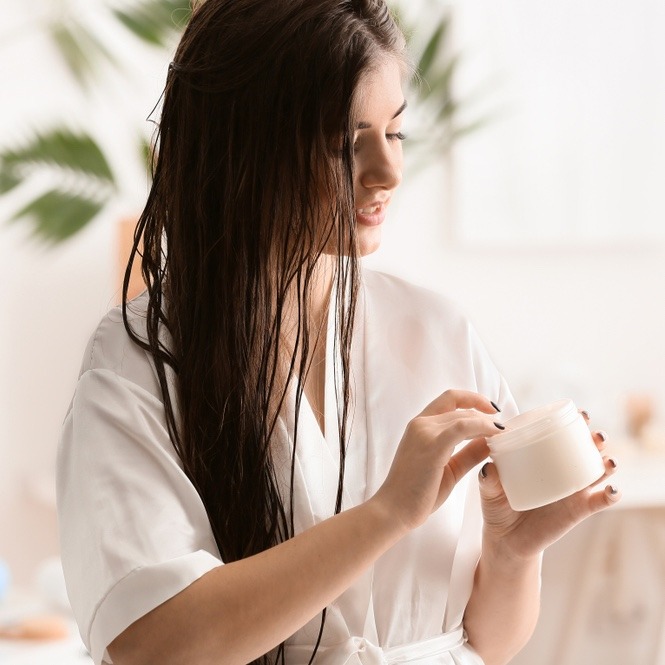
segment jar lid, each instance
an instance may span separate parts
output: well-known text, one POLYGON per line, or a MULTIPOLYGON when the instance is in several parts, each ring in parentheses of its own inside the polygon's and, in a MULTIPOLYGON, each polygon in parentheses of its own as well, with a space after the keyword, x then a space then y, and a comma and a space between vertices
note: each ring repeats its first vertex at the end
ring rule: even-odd
POLYGON ((579 414, 575 405, 571 399, 562 399, 548 405, 536 408, 518 415, 505 422, 506 430, 487 438, 488 447, 492 453, 503 452, 521 447, 538 439, 557 428, 567 426, 577 418, 579 414))

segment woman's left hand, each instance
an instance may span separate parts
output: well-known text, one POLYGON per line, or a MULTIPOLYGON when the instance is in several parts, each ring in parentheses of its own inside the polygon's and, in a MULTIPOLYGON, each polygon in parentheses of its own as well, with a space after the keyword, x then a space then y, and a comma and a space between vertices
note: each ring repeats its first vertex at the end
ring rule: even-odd
MULTIPOLYGON (((575 526, 591 515, 615 504, 620 498, 620 492, 611 485, 599 488, 615 471, 616 463, 614 459, 604 456, 605 474, 597 481, 590 486, 568 497, 543 507, 521 512, 514 511, 510 506, 499 480, 497 471, 493 463, 489 462, 482 467, 479 478, 484 522, 484 545, 494 545, 505 555, 519 560, 532 558, 554 543, 575 526)), ((592 432, 593 439, 600 452, 605 448, 606 435, 602 432, 592 432)), ((587 413, 582 413, 588 423, 587 413)))

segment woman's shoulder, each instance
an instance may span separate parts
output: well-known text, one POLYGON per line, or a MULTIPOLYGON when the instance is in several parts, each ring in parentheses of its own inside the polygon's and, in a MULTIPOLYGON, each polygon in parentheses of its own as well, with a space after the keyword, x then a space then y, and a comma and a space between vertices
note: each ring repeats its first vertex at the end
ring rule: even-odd
POLYGON ((441 292, 416 284, 395 275, 380 271, 364 269, 363 278, 367 295, 374 303, 384 304, 392 310, 393 314, 398 313, 404 316, 437 321, 445 321, 448 326, 453 324, 468 325, 468 319, 462 308, 455 300, 441 292))
POLYGON ((383 272, 365 271, 364 275, 365 291, 368 298, 368 315, 375 337, 394 358, 405 357, 410 372, 418 376, 421 383, 434 376, 433 391, 443 376, 448 377, 451 386, 481 392, 508 409, 511 414, 515 409, 509 390, 462 306, 446 295, 383 272))
POLYGON ((394 348, 420 347, 424 357, 437 357, 448 363, 451 355, 458 363, 464 359, 471 366, 476 355, 484 353, 483 345, 462 306, 449 296, 429 288, 418 285, 391 274, 377 271, 366 271, 364 275, 365 293, 368 301, 367 310, 370 324, 390 340, 394 348))
MULTIPOLYGON (((90 337, 83 359, 80 372, 81 376, 90 371, 110 372, 119 377, 143 388, 156 396, 160 394, 150 354, 131 337, 126 329, 121 307, 118 306, 108 311, 102 318, 90 337)), ((147 341, 146 323, 147 301, 147 294, 143 293, 127 304, 127 318, 131 329, 139 339, 147 341)))

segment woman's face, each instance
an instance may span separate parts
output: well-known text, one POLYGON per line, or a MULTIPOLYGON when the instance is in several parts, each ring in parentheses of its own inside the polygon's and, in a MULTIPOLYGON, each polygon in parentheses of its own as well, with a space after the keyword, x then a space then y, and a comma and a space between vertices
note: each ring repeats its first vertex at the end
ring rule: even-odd
POLYGON ((381 229, 392 194, 401 182, 403 161, 401 142, 404 138, 400 131, 402 122, 402 113, 406 106, 402 89, 403 73, 399 63, 395 59, 387 57, 365 76, 359 87, 358 113, 354 141, 354 155, 355 169, 354 188, 358 243, 361 257, 378 250, 381 238, 381 229))

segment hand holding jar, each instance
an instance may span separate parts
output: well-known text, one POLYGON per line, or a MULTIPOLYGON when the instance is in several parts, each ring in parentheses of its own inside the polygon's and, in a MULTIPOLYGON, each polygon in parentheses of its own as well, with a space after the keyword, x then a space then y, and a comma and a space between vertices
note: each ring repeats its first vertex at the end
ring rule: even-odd
POLYGON ((506 422, 504 431, 487 440, 493 462, 484 465, 479 476, 485 526, 484 538, 499 545, 512 556, 522 559, 532 557, 542 551, 587 517, 616 503, 620 497, 619 491, 611 485, 598 489, 601 484, 615 472, 616 460, 600 455, 605 446, 606 436, 603 432, 589 432, 587 412, 578 412, 571 400, 561 400, 550 405, 524 413, 506 422))

